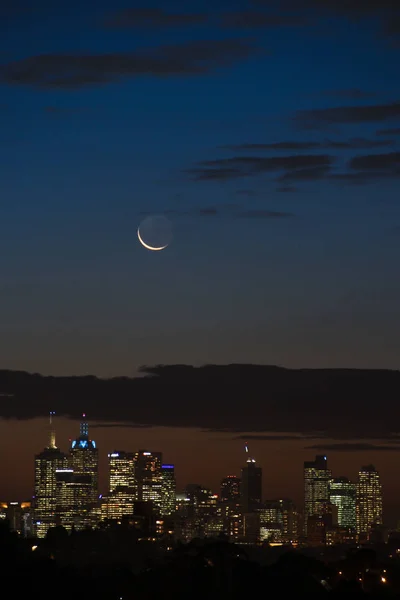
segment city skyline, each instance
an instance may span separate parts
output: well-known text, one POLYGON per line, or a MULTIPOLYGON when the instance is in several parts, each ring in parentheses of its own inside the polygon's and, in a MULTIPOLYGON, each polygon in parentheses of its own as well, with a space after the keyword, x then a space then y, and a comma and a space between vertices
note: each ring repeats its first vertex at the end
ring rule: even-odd
MULTIPOLYGON (((304 511, 304 476, 301 462, 297 460, 287 469, 282 474, 281 484, 286 483, 280 490, 276 483, 273 489, 267 485, 271 482, 271 472, 257 458, 256 465, 262 469, 264 482, 262 493, 262 502, 274 501, 280 499, 291 499, 299 510, 304 511), (290 481, 296 471, 296 481, 290 481), (282 489, 286 493, 279 493, 282 489), (291 491, 295 493, 287 493, 291 491)), ((242 478, 243 468, 249 461, 248 444, 241 444, 240 452, 241 464, 224 475, 222 471, 218 476, 207 480, 207 474, 202 480, 190 479, 184 479, 187 472, 184 468, 182 473, 178 461, 171 465, 172 461, 168 461, 167 467, 173 466, 177 485, 177 492, 183 492, 186 486, 195 483, 203 486, 219 496, 221 495, 221 483, 227 477, 234 475, 242 478)), ((108 463, 113 452, 125 452, 133 454, 138 451, 138 445, 134 448, 120 447, 104 449, 99 449, 99 462, 100 466, 99 491, 102 495, 108 495, 109 481, 108 463)), ((398 523, 398 508, 397 498, 390 498, 390 480, 386 471, 383 476, 378 462, 378 470, 380 474, 384 491, 384 526, 395 527, 398 523)), ((355 483, 357 478, 367 462, 369 457, 364 455, 364 462, 356 464, 354 460, 350 461, 354 468, 349 468, 349 455, 345 456, 345 462, 347 466, 340 474, 337 470, 339 463, 329 455, 329 463, 335 465, 328 470, 330 475, 328 480, 337 481, 344 477, 355 483)), ((29 493, 18 497, 14 494, 3 494, 0 499, 7 501, 27 501, 33 496, 29 493)), ((56 447, 60 452, 60 456, 65 456, 71 445, 72 438, 68 438, 68 445, 63 446, 57 443, 56 447)), ((159 452, 163 454, 163 465, 165 461, 165 452, 161 449, 146 445, 145 449, 153 454, 159 452)), ((47 422, 42 424, 47 426, 47 442, 44 450, 50 447, 48 441, 50 431, 50 444, 52 439, 51 431, 47 422)), ((303 466, 314 464, 309 451, 303 466)), ((78 425, 77 421, 65 420, 69 425, 73 424, 78 425)), ((68 468, 67 463, 60 463, 59 468, 68 468)), ((203 474, 207 473, 207 466, 203 464, 203 474)), ((254 457, 256 453, 252 451, 250 456, 254 457)), ((40 452, 36 451, 35 455, 40 456, 40 452)), ((96 431, 96 437, 99 432, 101 428, 96 431)), ((97 424, 93 424, 95 431, 97 424)), ((28 484, 24 483, 26 490, 28 484)), ((194 467, 189 464, 190 469, 194 467)), ((32 476, 34 471, 32 465, 32 476)))

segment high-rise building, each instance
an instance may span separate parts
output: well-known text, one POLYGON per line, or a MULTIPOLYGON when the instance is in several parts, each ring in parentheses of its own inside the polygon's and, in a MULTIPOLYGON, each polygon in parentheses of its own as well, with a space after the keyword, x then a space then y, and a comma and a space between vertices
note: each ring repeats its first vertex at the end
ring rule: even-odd
POLYGON ((161 469, 162 485, 162 497, 160 509, 161 516, 168 516, 173 514, 176 510, 176 487, 175 472, 174 465, 170 464, 163 464, 161 469))
MULTIPOLYGON (((256 460, 248 456, 246 463, 241 472, 241 504, 243 513, 249 513, 254 511, 260 507, 262 499, 262 468, 256 465, 256 460)), ((246 443, 245 447, 246 455, 249 453, 248 446, 246 443)))
POLYGON ((61 469, 56 471, 56 507, 57 524, 61 525, 68 530, 76 529, 81 530, 91 526, 93 523, 93 517, 91 509, 91 505, 88 501, 92 491, 92 480, 90 474, 75 474, 71 468, 66 469, 61 469))
POLYGON ((373 528, 383 524, 382 487, 380 481, 379 473, 373 465, 369 465, 361 468, 359 472, 356 494, 356 518, 357 534, 367 537, 369 536, 373 528))
POLYGON ((221 502, 227 503, 233 505, 240 505, 240 478, 234 475, 229 475, 221 480, 221 487, 220 498, 221 502))
POLYGON ((60 469, 64 469, 68 467, 68 463, 66 455, 57 448, 56 443, 55 432, 53 428, 53 419, 55 412, 50 412, 50 426, 49 445, 40 453, 35 456, 34 508, 34 525, 37 536, 41 538, 45 536, 49 528, 57 525, 56 508, 57 501, 56 496, 57 479, 56 472, 60 469))
POLYGON ((335 478, 330 481, 329 490, 330 504, 337 506, 337 523, 339 527, 356 528, 356 484, 351 482, 348 478, 343 477, 341 478, 335 478))
POLYGON ((299 529, 299 514, 296 506, 292 500, 288 499, 279 500, 282 512, 282 541, 285 543, 295 543, 298 541, 299 529))
POLYGON ((153 452, 142 450, 138 451, 136 463, 136 480, 138 488, 138 501, 151 502, 155 505, 154 506, 159 508, 162 503, 162 452, 153 452))
POLYGON ((32 502, 25 502, 12 501, 8 502, 0 502, 0 518, 8 519, 10 530, 18 533, 22 537, 30 537, 34 535, 33 528, 32 502))
POLYGON ((307 523, 309 518, 313 516, 319 516, 326 515, 329 511, 329 484, 332 478, 332 474, 327 465, 327 457, 322 455, 317 455, 314 461, 304 461, 304 523, 305 533, 307 533, 307 523))
POLYGON ((87 488, 87 492, 86 504, 97 504, 99 493, 98 489, 99 463, 98 450, 94 440, 89 439, 89 429, 85 414, 83 414, 83 419, 80 425, 80 434, 78 438, 72 441, 70 451, 69 462, 69 466, 73 471, 75 475, 89 475, 91 483, 89 488, 87 488))
POLYGON ((116 488, 128 488, 132 489, 136 488, 135 470, 136 459, 137 457, 135 453, 131 453, 120 451, 114 451, 108 454, 109 474, 109 493, 114 492, 116 488))
POLYGON ((296 543, 298 539, 298 513, 293 501, 286 499, 278 499, 264 502, 258 511, 260 518, 260 540, 264 541, 267 540, 283 543, 296 543))

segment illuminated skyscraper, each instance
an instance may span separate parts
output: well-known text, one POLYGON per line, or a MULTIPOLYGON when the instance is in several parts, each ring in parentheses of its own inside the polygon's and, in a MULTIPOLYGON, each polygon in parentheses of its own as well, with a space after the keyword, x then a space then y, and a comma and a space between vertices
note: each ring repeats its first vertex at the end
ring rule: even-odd
POLYGON ((327 456, 317 455, 314 461, 308 461, 304 462, 304 521, 305 533, 307 533, 307 522, 309 517, 326 515, 329 511, 329 484, 332 478, 332 474, 327 465, 327 456))
POLYGON ((121 451, 115 451, 108 454, 109 472, 109 493, 114 492, 116 488, 121 488, 121 487, 133 489, 136 487, 135 471, 136 459, 137 457, 135 453, 129 453, 121 451))
POLYGON ((158 509, 162 503, 162 453, 139 450, 136 463, 136 480, 138 488, 138 501, 151 501, 158 509))
POLYGON ((361 468, 359 475, 357 486, 356 503, 356 516, 357 534, 367 536, 369 535, 373 527, 377 525, 382 525, 383 521, 382 490, 379 474, 373 465, 369 465, 361 468))
POLYGON ((298 512, 293 502, 288 499, 280 499, 278 500, 267 501, 263 503, 261 508, 257 511, 260 516, 260 539, 265 540, 269 539, 272 541, 284 543, 293 543, 297 541, 298 537, 298 512))
POLYGON ((240 478, 234 475, 230 475, 221 480, 221 487, 220 498, 221 502, 227 503, 233 505, 240 505, 240 478))
POLYGON ((262 468, 256 465, 256 460, 250 457, 248 447, 246 443, 245 448, 246 454, 248 457, 246 463, 241 472, 242 475, 241 480, 241 505, 244 513, 249 513, 254 511, 260 506, 262 499, 262 468))
POLYGON ((93 518, 91 512, 91 506, 88 502, 92 489, 92 480, 90 474, 75 474, 72 469, 61 469, 56 471, 56 489, 57 523, 69 530, 73 528, 77 530, 86 528, 92 525, 93 518))
POLYGON ((56 470, 67 468, 68 464, 66 455, 59 450, 56 445, 55 433, 52 422, 55 412, 50 412, 50 427, 49 444, 41 453, 35 456, 34 511, 34 523, 38 537, 45 537, 47 530, 57 525, 56 510, 56 489, 57 483, 56 470))
POLYGON ((73 471, 75 475, 89 475, 91 483, 89 489, 87 489, 87 504, 93 504, 97 503, 99 494, 98 489, 98 450, 94 440, 89 439, 88 424, 85 413, 83 415, 83 420, 80 425, 80 434, 78 438, 72 441, 69 460, 69 466, 73 471))
POLYGON ((329 486, 330 503, 337 507, 337 523, 339 527, 356 528, 356 484, 351 482, 347 477, 331 479, 329 486))
POLYGON ((161 503, 160 510, 162 516, 168 516, 172 514, 176 511, 176 486, 174 465, 168 464, 164 464, 161 469, 162 483, 162 499, 161 503))

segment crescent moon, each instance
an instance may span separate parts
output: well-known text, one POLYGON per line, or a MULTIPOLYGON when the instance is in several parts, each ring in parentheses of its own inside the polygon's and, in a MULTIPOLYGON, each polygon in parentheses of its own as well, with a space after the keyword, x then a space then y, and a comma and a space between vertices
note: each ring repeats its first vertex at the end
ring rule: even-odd
POLYGON ((137 232, 138 238, 141 244, 147 249, 153 251, 160 251, 166 248, 167 248, 168 244, 160 247, 153 247, 145 243, 140 234, 140 228, 138 228, 137 232))

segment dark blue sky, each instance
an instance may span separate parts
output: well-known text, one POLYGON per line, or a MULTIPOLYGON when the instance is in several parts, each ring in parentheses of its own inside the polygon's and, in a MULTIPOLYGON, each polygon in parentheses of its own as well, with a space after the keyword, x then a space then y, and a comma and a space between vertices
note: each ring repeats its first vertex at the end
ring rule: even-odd
POLYGON ((392 2, 299 0, 293 13, 280 2, 223 2, 143 4, 127 2, 40 2, 30 11, 23 0, 0 9, 0 158, 1 170, 0 303, 1 367, 57 374, 133 374, 140 364, 166 363, 251 362, 301 366, 398 367, 400 328, 399 252, 400 248, 400 35, 400 23, 392 2), (166 214, 174 227, 174 242, 163 252, 151 253, 139 245, 135 231, 146 214, 166 214))

